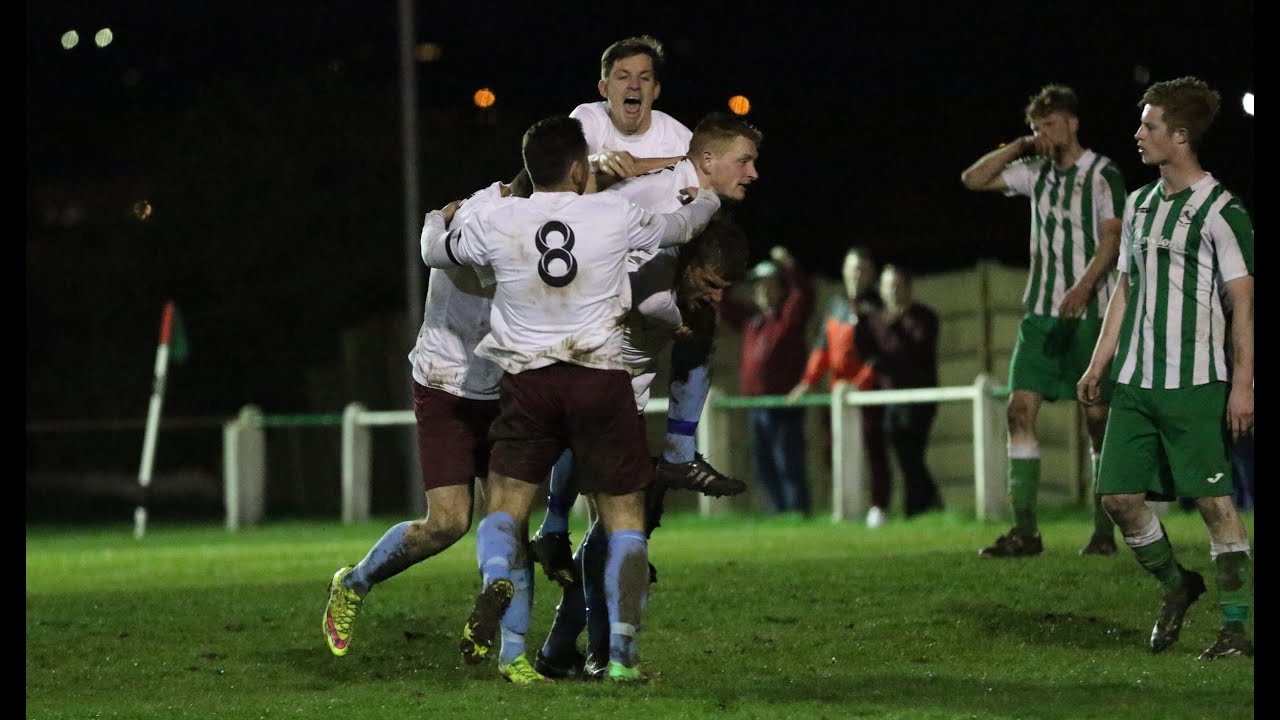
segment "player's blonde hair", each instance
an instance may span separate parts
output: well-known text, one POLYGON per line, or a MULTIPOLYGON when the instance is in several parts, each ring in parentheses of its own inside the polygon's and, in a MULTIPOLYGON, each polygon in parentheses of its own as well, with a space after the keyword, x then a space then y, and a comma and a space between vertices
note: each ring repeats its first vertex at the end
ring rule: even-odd
POLYGON ((751 141, 759 148, 763 139, 762 132, 741 118, 723 113, 711 113, 703 118, 694 129, 690 143, 688 158, 696 158, 703 152, 708 151, 714 153, 720 152, 737 137, 743 137, 751 141))
POLYGON ((1078 116, 1079 99, 1076 93, 1071 87, 1061 84, 1051 83, 1043 87, 1034 95, 1030 97, 1024 111, 1026 123, 1031 124, 1036 118, 1041 118, 1053 112, 1065 112, 1073 116, 1078 116))

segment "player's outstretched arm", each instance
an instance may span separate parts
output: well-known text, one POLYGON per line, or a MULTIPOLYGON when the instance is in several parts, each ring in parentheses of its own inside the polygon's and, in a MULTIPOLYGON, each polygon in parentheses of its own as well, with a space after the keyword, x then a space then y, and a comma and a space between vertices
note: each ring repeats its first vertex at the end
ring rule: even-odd
POLYGON ((985 154, 962 172, 961 182, 967 189, 977 191, 1003 191, 1008 188, 1001 175, 1006 165, 1036 148, 1034 136, 1027 135, 1020 137, 985 154))

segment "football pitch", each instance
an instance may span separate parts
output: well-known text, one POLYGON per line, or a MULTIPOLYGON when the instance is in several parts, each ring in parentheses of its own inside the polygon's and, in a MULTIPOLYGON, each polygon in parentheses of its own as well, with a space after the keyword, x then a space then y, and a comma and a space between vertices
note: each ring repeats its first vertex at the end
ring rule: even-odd
MULTIPOLYGON (((133 540, 130 524, 84 528, 26 528, 26 718, 334 718, 558 719, 789 718, 1055 719, 1250 718, 1254 716, 1254 659, 1240 657, 1200 663, 1196 655, 1213 642, 1219 622, 1216 583, 1199 515, 1174 508, 1163 519, 1182 564, 1204 573, 1211 590, 1191 609, 1179 643, 1158 656, 1145 649, 1161 591, 1124 546, 1112 557, 1078 557, 1091 528, 1085 511, 1043 511, 1044 556, 1029 559, 986 560, 975 553, 1007 528, 1002 524, 973 521, 957 510, 875 528, 816 520, 669 515, 651 539, 650 554, 659 572, 640 639, 642 666, 652 679, 640 687, 570 681, 529 688, 508 685, 492 665, 466 666, 456 641, 478 588, 473 531, 457 545, 375 588, 363 606, 348 655, 332 657, 320 632, 329 578, 340 565, 357 562, 397 517, 357 525, 283 520, 232 534, 217 526, 152 525, 143 541, 133 540)), ((538 572, 529 657, 545 638, 560 591, 538 572)), ((575 543, 585 528, 572 526, 575 543)))

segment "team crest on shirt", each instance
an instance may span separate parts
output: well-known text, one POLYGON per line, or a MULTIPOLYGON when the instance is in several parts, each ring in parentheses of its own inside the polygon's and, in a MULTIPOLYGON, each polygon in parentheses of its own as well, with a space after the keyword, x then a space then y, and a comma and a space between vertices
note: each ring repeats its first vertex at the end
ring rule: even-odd
POLYGON ((1178 225, 1184 227, 1189 226, 1193 221, 1197 211, 1196 207, 1189 205, 1185 205, 1179 214, 1177 222, 1178 225))

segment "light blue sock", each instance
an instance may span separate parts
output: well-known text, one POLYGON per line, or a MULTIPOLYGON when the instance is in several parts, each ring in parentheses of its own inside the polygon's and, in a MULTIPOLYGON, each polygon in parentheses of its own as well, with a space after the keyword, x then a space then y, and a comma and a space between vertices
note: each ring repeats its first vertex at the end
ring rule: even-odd
MULTIPOLYGON (((542 648, 542 654, 549 658, 562 658, 576 648, 577 640, 586 625, 586 615, 585 594, 582 586, 576 585, 563 589, 561 603, 557 606, 552 626, 542 648)), ((584 539, 573 556, 574 564, 581 569, 586 540, 584 539)))
POLYGON ((516 553, 516 522, 512 516, 503 512, 494 512, 486 516, 478 526, 476 547, 478 564, 484 588, 497 579, 510 579, 511 569, 516 553))
POLYGON ((597 520, 592 526, 584 539, 582 551, 582 573, 585 608, 588 636, 587 646, 588 652, 605 653, 609 645, 610 622, 605 589, 605 568, 608 551, 608 536, 602 523, 597 520))
POLYGON ((538 534, 568 533, 570 512, 578 497, 577 489, 572 482, 573 458, 572 452, 566 449, 552 468, 549 481, 549 491, 546 514, 538 530, 538 534))
POLYGON ((500 665, 508 665, 525 652, 525 638, 529 629, 534 593, 534 577, 531 567, 518 567, 510 570, 510 578, 513 584, 514 592, 511 603, 504 614, 501 623, 501 641, 498 661, 500 665))
POLYGON ((362 597, 366 596, 375 584, 397 574, 412 563, 406 563, 404 557, 407 553, 403 540, 408 528, 412 525, 412 521, 405 521, 389 528, 354 569, 342 578, 343 587, 355 590, 362 597))
POLYGON ((710 388, 710 366, 705 364, 692 369, 685 381, 671 380, 669 387, 669 406, 666 437, 663 458, 672 464, 694 461, 696 449, 696 431, 710 388))
POLYGON ((649 588, 649 577, 647 547, 647 539, 642 531, 627 530, 613 533, 609 536, 608 553, 605 570, 606 593, 610 626, 610 660, 628 667, 634 667, 640 662, 635 634, 640 630, 649 588))

